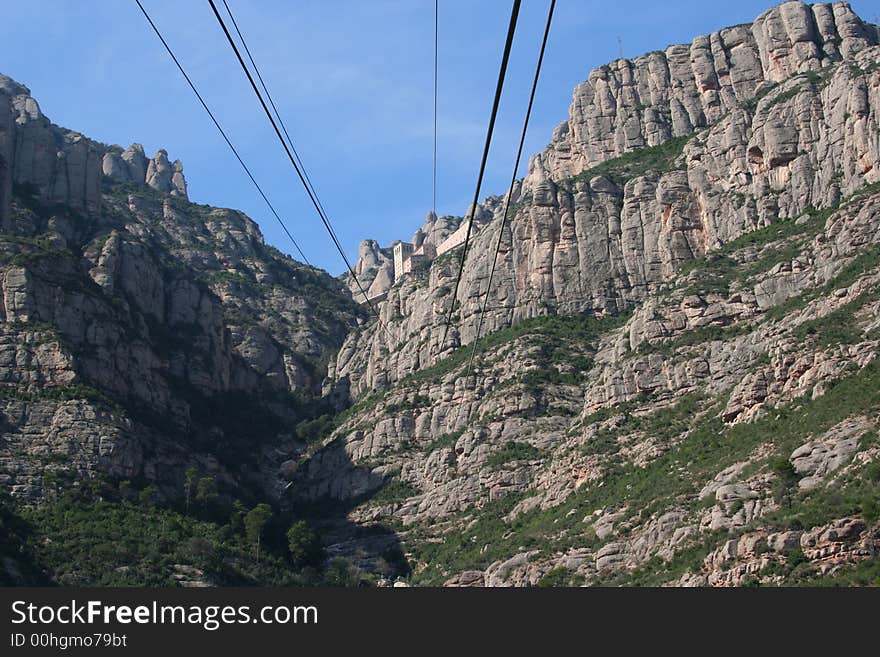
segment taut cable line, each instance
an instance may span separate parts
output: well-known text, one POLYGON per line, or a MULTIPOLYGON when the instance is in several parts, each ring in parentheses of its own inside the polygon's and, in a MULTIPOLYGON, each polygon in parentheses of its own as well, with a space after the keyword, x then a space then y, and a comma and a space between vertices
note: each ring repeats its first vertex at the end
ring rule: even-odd
POLYGON ((439 0, 435 0, 434 25, 434 65, 433 108, 433 147, 432 190, 432 211, 435 219, 437 218, 436 209, 437 185, 437 152, 438 98, 438 63, 439 41, 439 0))
POLYGON ((134 0, 153 30, 203 107, 228 146, 286 234, 307 265, 311 265, 300 247, 256 180, 202 96, 165 39, 139 0, 134 0))
POLYGON ((223 1, 224 6, 231 20, 236 33, 244 48, 250 62, 265 94, 280 125, 294 156, 302 171, 306 181, 323 213, 327 216, 328 215, 316 191, 305 166, 295 147, 284 122, 275 104, 274 100, 252 55, 248 45, 226 0, 223 1))
POLYGON ((474 215, 476 210, 493 134, 495 122, 500 101, 520 7, 522 0, 514 0, 511 13, 506 41, 501 63, 492 110, 487 131, 480 168, 473 200, 466 217, 467 227, 456 281, 453 291, 441 342, 439 346, 441 353, 444 347, 451 323, 468 249, 471 234, 474 215))
POLYGON ((358 288, 362 294, 370 310, 376 318, 379 325, 388 332, 377 310, 361 284, 332 227, 329 220, 323 211, 283 136, 265 101, 230 32, 218 10, 214 0, 208 0, 216 19, 223 31, 233 51, 277 137, 317 213, 358 288))
POLYGON ((471 353, 466 378, 470 376, 473 366, 488 304, 491 287, 511 203, 511 198, 523 150, 535 97, 555 7, 556 0, 551 0, 535 71, 515 162, 507 195, 489 275, 484 298, 471 353))

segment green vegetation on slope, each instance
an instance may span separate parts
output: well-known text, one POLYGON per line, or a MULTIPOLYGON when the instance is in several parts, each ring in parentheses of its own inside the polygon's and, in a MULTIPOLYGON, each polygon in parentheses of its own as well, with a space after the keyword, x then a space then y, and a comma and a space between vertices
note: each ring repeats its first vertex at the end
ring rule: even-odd
MULTIPOLYGON (((606 331, 622 326, 629 317, 628 313, 611 317, 575 316, 549 316, 527 319, 482 337, 478 346, 478 354, 513 341, 527 334, 536 334, 551 340, 565 339, 582 342, 590 342, 606 331)), ((465 364, 471 353, 473 345, 463 345, 433 365, 413 373, 401 381, 400 386, 438 378, 465 364)))
POLYGON ((502 448, 494 452, 487 460, 487 466, 491 468, 497 468, 505 465, 511 462, 534 459, 541 455, 541 451, 535 447, 527 443, 512 441, 508 441, 502 448))
MULTIPOLYGON (((581 520, 599 508, 627 508, 631 518, 639 521, 676 506, 695 509, 699 505, 698 492, 719 470, 747 458, 759 445, 770 444, 774 450, 763 462, 765 468, 778 455, 788 456, 797 446, 850 416, 880 411, 880 364, 871 363, 862 370, 833 383, 825 395, 814 400, 806 396, 774 410, 752 424, 723 425, 714 412, 724 400, 699 400, 695 397, 685 397, 675 406, 646 417, 630 417, 620 435, 636 427, 668 444, 668 451, 642 468, 622 459, 609 461, 600 483, 586 484, 557 507, 523 513, 510 523, 503 519, 522 497, 509 495, 461 515, 472 519, 465 529, 445 534, 443 542, 421 542, 418 527, 411 530, 405 541, 416 562, 427 566, 413 577, 420 584, 441 584, 447 574, 487 566, 494 561, 528 549, 537 549, 546 554, 576 546, 597 548, 602 544, 581 520)), ((872 495, 880 500, 880 482, 871 480, 870 488, 856 488, 843 506, 811 502, 815 493, 797 494, 788 515, 769 519, 784 528, 796 517, 804 529, 831 520, 843 511, 864 514, 872 495)), ((709 535, 677 557, 675 563, 655 562, 632 574, 619 576, 618 584, 653 584, 673 578, 700 561, 716 543, 709 535)))
POLYGON ((239 503, 234 504, 225 518, 212 509, 210 487, 201 482, 188 511, 156 505, 155 492, 150 486, 136 494, 128 482, 120 482, 119 489, 89 481, 81 489, 69 489, 35 507, 19 508, 10 498, 0 499, 0 522, 5 530, 0 548, 4 553, 28 559, 54 582, 62 585, 109 586, 162 586, 176 584, 176 577, 197 577, 221 585, 286 585, 321 583, 320 550, 316 550, 317 537, 301 522, 288 525, 265 504, 249 510, 239 503))
POLYGON ((588 180, 598 176, 604 176, 619 186, 623 186, 627 181, 651 172, 665 172, 671 170, 676 160, 681 154, 686 143, 691 139, 693 135, 687 135, 673 138, 659 145, 642 148, 605 161, 575 176, 569 180, 574 182, 588 180))
POLYGON ((744 283, 755 275, 768 271, 781 262, 790 261, 801 253, 808 242, 822 230, 827 219, 838 207, 820 210, 809 208, 804 214, 808 220, 799 223, 793 218, 780 219, 767 226, 746 233, 708 254, 704 258, 691 261, 682 266, 678 276, 683 277, 696 270, 700 275, 688 288, 689 292, 704 294, 713 293, 727 295, 733 282, 744 283), (739 254, 748 247, 756 251, 755 257, 747 260, 739 254))
MULTIPOLYGON (((528 319, 482 337, 478 346, 478 354, 475 365, 479 369, 488 365, 479 354, 510 343, 524 336, 534 336, 542 341, 542 353, 547 365, 564 364, 575 367, 580 373, 576 375, 563 374, 554 368, 530 371, 523 374, 518 381, 532 388, 548 382, 563 383, 579 382, 590 364, 584 359, 570 359, 564 348, 565 341, 577 342, 587 344, 591 343, 603 333, 623 325, 631 315, 627 313, 612 317, 574 316, 547 316, 528 319)), ((394 387, 397 391, 410 392, 426 381, 438 380, 447 374, 465 366, 473 349, 473 345, 464 345, 456 349, 435 364, 414 372, 407 376, 394 387)), ((350 407, 332 417, 328 416, 323 428, 325 437, 354 417, 364 413, 382 403, 390 391, 382 390, 363 397, 350 407)), ((425 397, 414 392, 402 402, 389 404, 385 409, 388 414, 427 406, 431 402, 425 397)))

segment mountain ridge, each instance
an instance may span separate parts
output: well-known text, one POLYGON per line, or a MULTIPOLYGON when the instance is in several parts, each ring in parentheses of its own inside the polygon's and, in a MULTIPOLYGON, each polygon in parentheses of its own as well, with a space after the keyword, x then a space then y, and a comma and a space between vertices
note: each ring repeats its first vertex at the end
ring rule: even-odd
MULTIPOLYGON (((294 261, 265 244, 256 224, 240 212, 189 203, 182 168, 161 151, 149 162, 140 148, 103 145, 51 124, 23 86, 0 77, 0 483, 15 499, 0 498, 0 521, 15 530, 1 540, 3 581, 33 581, 35 572, 64 583, 391 583, 464 586, 844 584, 877 583, 880 388, 877 365, 880 264, 880 34, 843 3, 820 5, 787 2, 742 25, 649 55, 600 67, 575 92, 569 118, 513 188, 511 215, 473 372, 467 366, 504 199, 493 195, 481 204, 458 298, 450 298, 459 252, 451 251, 411 274, 396 277, 390 252, 368 242, 356 267, 379 310, 385 332, 352 299, 351 283, 294 261), (264 561, 243 521, 249 507, 266 525, 264 561), (451 303, 454 321, 448 345, 437 344, 451 303), (124 551, 107 550, 116 524, 126 535, 124 551), (107 561, 96 566, 85 556, 94 549, 107 561), (294 552, 306 535, 310 554, 294 552)), ((412 241, 446 239, 463 218, 429 216, 412 241)))
MULTIPOLYGON (((651 143, 632 132, 634 150, 599 149, 590 160, 591 139, 559 130, 547 150, 530 160, 529 175, 514 186, 512 214, 486 316, 486 336, 471 376, 466 367, 497 232, 500 208, 475 235, 457 300, 447 298, 458 266, 454 255, 391 286, 379 310, 388 332, 379 337, 369 325, 348 336, 328 376, 356 405, 298 472, 290 489, 303 498, 368 499, 350 514, 359 524, 397 527, 418 583, 458 585, 620 584, 737 585, 745 583, 821 582, 822 573, 857 572, 870 579, 878 522, 870 502, 878 406, 876 396, 859 397, 850 417, 829 411, 824 395, 873 385, 876 335, 871 321, 876 274, 879 52, 875 28, 859 21, 844 2, 828 6, 788 2, 764 13, 753 26, 732 28, 665 51, 688 70, 675 89, 701 107, 706 93, 717 101, 712 122, 703 108, 677 135, 670 112, 668 138, 651 143), (700 58, 682 59, 732 33, 740 50, 753 48, 751 73, 725 89, 699 88, 700 58), (797 16, 834 16, 840 39, 802 40, 797 16), (398 496, 368 501, 378 474, 398 496), (455 302, 453 329, 443 349, 438 345, 449 304, 455 302), (778 444, 767 430, 775 413, 787 421, 778 444), (796 423, 790 408, 809 408, 817 426, 796 423), (846 491, 846 504, 828 503, 828 486, 846 491), (798 494, 779 491, 790 472, 798 494), (713 442, 713 435, 728 436, 736 448, 713 442), (581 163, 559 156, 581 148, 581 163)), ((634 115, 651 114, 635 94, 639 69, 649 77, 656 54, 600 68, 589 77, 599 90, 613 88, 619 72, 632 72, 630 84, 617 87, 622 98, 604 113, 584 106, 587 86, 576 89, 569 125, 603 125, 601 117, 621 117, 621 136, 634 115)), ((670 109, 676 98, 657 92, 670 109)))
MULTIPOLYGON (((798 75, 779 83, 763 78, 760 40, 754 38, 750 82, 726 100, 728 110, 720 124, 707 125, 704 111, 700 135, 669 120, 668 134, 680 139, 645 147, 642 169, 617 182, 602 172, 603 158, 596 160, 596 173, 558 164, 558 145, 530 158, 528 175, 514 186, 510 237, 503 242, 485 326, 490 331, 527 317, 550 313, 616 312, 632 306, 680 265, 781 216, 797 216, 809 206, 824 207, 876 178, 876 127, 860 104, 871 100, 841 98, 825 99, 830 81, 811 68, 824 62, 808 49, 798 75), (657 168, 652 155, 673 143, 677 149, 665 159, 682 156, 681 172, 653 177, 641 175, 657 168), (810 119, 811 102, 826 102, 820 119, 810 119), (661 216, 666 211, 670 217, 661 225, 641 219, 643 215, 661 216), (850 130, 843 118, 859 117, 850 130)), ((384 323, 398 332, 395 316, 412 317, 394 338, 403 348, 393 361, 381 354, 388 336, 352 334, 330 373, 358 396, 361 388, 381 386, 384 371, 392 380, 442 356, 450 347, 472 340, 488 275, 489 261, 503 204, 495 202, 487 230, 478 232, 465 270, 460 295, 461 315, 442 350, 438 344, 445 322, 444 298, 431 299, 431 291, 451 286, 456 269, 445 265, 430 269, 425 294, 414 281, 390 288, 381 309, 384 323)), ((877 28, 862 23, 845 2, 829 5, 861 40, 850 36, 844 51, 853 58, 853 71, 860 71, 856 60, 877 45, 877 28)), ((761 25, 785 25, 784 15, 812 11, 796 0, 765 11, 761 25)), ((647 112, 633 95, 614 106, 626 125, 632 112, 647 112)), ((583 102, 574 102, 569 124, 591 122, 592 110, 578 109, 583 102)), ((704 102, 695 82, 700 67, 687 67, 695 104, 704 102)), ((607 66, 590 75, 610 87, 607 66)), ((785 29, 776 39, 787 43, 784 53, 792 52, 785 29)), ((848 81, 840 79, 837 94, 848 93, 848 81)), ((671 46, 666 51, 676 53, 698 47, 671 46)), ((841 77, 852 71, 838 64, 833 69, 841 77)), ((672 107, 677 100, 661 93, 661 101, 672 107)), ((576 100, 584 95, 581 85, 575 93, 576 100)), ((614 63, 627 69, 629 59, 614 63)), ((777 70, 767 65, 768 77, 777 70)), ((748 48, 743 41, 734 50, 748 48)))

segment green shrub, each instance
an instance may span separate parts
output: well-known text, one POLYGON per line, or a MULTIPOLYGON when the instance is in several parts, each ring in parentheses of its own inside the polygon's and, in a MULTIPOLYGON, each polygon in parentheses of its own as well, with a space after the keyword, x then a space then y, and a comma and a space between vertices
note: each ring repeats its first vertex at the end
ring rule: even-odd
POLYGON ((588 181, 597 176, 603 176, 609 179, 619 186, 623 186, 627 181, 651 172, 663 173, 672 169, 683 150, 686 143, 691 139, 692 135, 687 135, 670 139, 659 145, 642 148, 605 161, 592 168, 573 177, 569 181, 588 181))
POLYGON ((155 503, 154 490, 147 486, 124 502, 111 501, 107 490, 95 485, 97 498, 86 490, 68 490, 55 499, 36 507, 15 509, 14 514, 27 526, 26 545, 39 569, 56 584, 91 586, 174 586, 174 564, 191 564, 203 570, 207 579, 221 585, 247 584, 286 585, 305 582, 297 564, 290 563, 275 526, 263 526, 263 549, 257 560, 251 542, 245 538, 243 524, 203 521, 155 503))
POLYGON ((386 414, 392 414, 392 415, 404 410, 412 410, 427 407, 431 405, 431 401, 429 397, 419 394, 414 394, 413 396, 405 399, 398 403, 387 404, 384 409, 386 414))
POLYGON ((512 441, 508 441, 502 448, 491 454, 487 460, 488 467, 499 467, 511 462, 516 461, 528 460, 537 458, 541 455, 541 451, 537 448, 527 443, 512 441))
POLYGON ((448 433, 442 435, 433 441, 424 448, 424 453, 430 453, 438 449, 446 447, 453 448, 465 431, 463 428, 458 430, 448 433))
POLYGON ((400 501, 420 494, 420 491, 411 484, 403 480, 394 478, 390 480, 375 494, 368 499, 372 503, 388 503, 400 501))
POLYGON ((299 439, 309 443, 316 442, 330 435, 336 426, 334 415, 324 414, 312 419, 303 420, 296 425, 296 434, 299 439))
POLYGON ((539 580, 538 587, 549 588, 564 587, 568 585, 569 579, 569 571, 564 567, 560 566, 550 570, 539 580))
POLYGON ((302 566, 308 564, 314 564, 319 561, 322 551, 320 541, 318 535, 306 520, 299 520, 290 526, 286 534, 288 547, 293 563, 298 566, 302 566))

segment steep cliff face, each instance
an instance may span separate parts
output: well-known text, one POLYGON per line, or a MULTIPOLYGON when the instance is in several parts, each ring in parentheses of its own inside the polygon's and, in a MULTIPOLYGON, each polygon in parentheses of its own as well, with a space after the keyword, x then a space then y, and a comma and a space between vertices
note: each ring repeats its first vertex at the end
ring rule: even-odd
MULTIPOLYGON (((877 583, 880 542, 880 370, 880 33, 842 3, 809 6, 789 1, 742 25, 654 54, 601 67, 576 89, 568 120, 516 184, 482 338, 471 370, 471 346, 505 199, 490 196, 475 211, 475 232, 457 299, 450 298, 461 251, 449 252, 395 282, 392 252, 369 240, 362 243, 357 272, 380 311, 383 330, 353 300, 358 287, 291 260, 264 244, 256 224, 240 212, 189 203, 181 164, 160 151, 148 161, 141 146, 104 146, 51 124, 22 85, 0 77, 0 485, 25 502, 52 500, 93 480, 110 479, 111 502, 103 511, 131 515, 125 480, 136 481, 157 535, 200 539, 206 527, 166 531, 168 509, 191 521, 189 467, 229 494, 224 509, 201 509, 217 531, 216 544, 244 564, 240 511, 231 500, 272 500, 282 510, 310 516, 322 534, 327 557, 343 556, 373 574, 406 576, 416 584, 472 585, 877 583), (448 344, 438 344, 452 303, 454 321, 448 344)), ((74 581, 100 582, 101 573, 22 535, 20 540, 74 581)), ((462 217, 428 217, 411 242, 437 246, 461 228, 462 217)), ((200 550, 176 549, 183 572, 148 566, 146 572, 189 582, 200 550)), ((61 531, 48 505, 50 512, 34 512, 45 532, 61 531)))
POLYGON ((0 76, 0 155, 4 164, 0 173, 0 215, 4 220, 8 217, 13 185, 27 186, 33 190, 39 200, 45 203, 59 203, 77 210, 96 211, 100 209, 101 160, 102 156, 98 146, 78 133, 53 126, 41 112, 37 103, 30 95, 27 88, 4 76, 0 76))
POLYGON ((360 401, 340 419, 342 425, 292 473, 290 492, 301 500, 336 499, 357 504, 348 516, 363 526, 395 526, 409 556, 414 583, 461 585, 611 584, 728 585, 826 582, 875 583, 880 527, 876 500, 880 494, 880 379, 877 362, 880 334, 880 185, 874 182, 825 210, 813 210, 742 236, 675 275, 628 314, 605 317, 546 317, 526 320, 487 336, 471 373, 467 367, 470 350, 466 347, 360 401))
MULTIPOLYGON (((532 158, 528 175, 513 191, 514 214, 504 239, 485 323, 489 332, 526 318, 549 314, 617 313, 632 307, 688 262, 778 218, 797 217, 809 207, 827 207, 862 186, 879 180, 878 147, 877 29, 860 21, 844 3, 809 6, 790 1, 765 13, 751 26, 733 28, 660 53, 598 69, 576 92, 568 123, 547 150, 532 158), (679 107, 689 107, 688 120, 678 119, 679 107), (715 84, 699 82, 709 75, 715 84)), ((494 219, 479 231, 470 250, 458 296, 456 322, 446 345, 439 345, 458 257, 439 258, 424 280, 414 276, 391 288, 380 312, 390 336, 368 328, 351 336, 343 347, 332 372, 356 397, 431 363, 451 347, 472 341, 503 207, 495 203, 494 219)))
POLYGON ((863 22, 845 2, 809 5, 799 2, 786 2, 762 14, 750 25, 734 26, 694 40, 691 44, 674 46, 630 60, 618 60, 591 72, 588 81, 576 86, 568 120, 557 129, 544 157, 546 166, 553 178, 564 178, 580 173, 608 159, 692 133, 713 124, 772 85, 785 81, 800 73, 820 70, 853 57, 866 48, 878 44, 877 27, 863 22))
MULTIPOLYGON (((381 248, 375 240, 368 239, 362 241, 359 247, 359 256, 354 270, 360 284, 367 293, 369 299, 385 294, 395 282, 393 248, 397 241, 387 248, 381 248)), ((424 224, 415 231, 410 242, 415 250, 427 246, 437 247, 453 234, 462 225, 463 217, 446 215, 438 217, 431 211, 426 217, 424 224)), ((345 274, 344 279, 355 300, 363 304, 363 294, 350 274, 345 274)), ((477 222, 491 218, 477 215, 477 222)))
MULTIPOLYGON (((361 242, 359 246, 359 257, 354 269, 358 281, 369 298, 374 298, 386 292, 394 282, 394 272, 392 248, 381 248, 375 240, 368 239, 361 242)), ((363 293, 356 282, 349 275, 344 277, 345 283, 353 298, 360 303, 364 302, 363 293)))
POLYGON ((348 337, 329 373, 332 382, 356 401, 331 434, 291 474, 290 494, 302 500, 330 498, 359 504, 348 516, 363 526, 395 526, 409 556, 415 582, 452 585, 619 584, 720 585, 873 581, 880 536, 877 508, 877 429, 880 413, 877 379, 880 194, 880 51, 877 28, 860 21, 844 3, 808 6, 790 1, 763 14, 755 22, 596 71, 576 90, 570 119, 513 190, 514 215, 504 240, 475 369, 466 366, 502 209, 496 202, 470 249, 458 299, 449 299, 458 263, 455 253, 436 259, 429 271, 399 280, 379 306, 387 333, 367 324, 348 337), (446 312, 455 301, 454 332, 448 345, 438 345, 446 312))
POLYGON ((295 425, 323 408, 316 401, 327 360, 362 314, 340 285, 326 274, 296 262, 265 244, 256 224, 240 212, 189 203, 180 162, 170 163, 164 149, 148 160, 137 143, 127 149, 103 146, 50 123, 23 86, 3 77, 0 94, 0 175, 4 192, 0 212, 0 379, 3 383, 0 410, 4 439, 0 449, 0 483, 17 495, 36 498, 45 492, 46 477, 76 480, 104 475, 155 482, 169 496, 179 495, 184 469, 195 465, 232 485, 244 485, 273 494, 274 479, 255 475, 263 465, 263 451, 296 438, 295 425))

